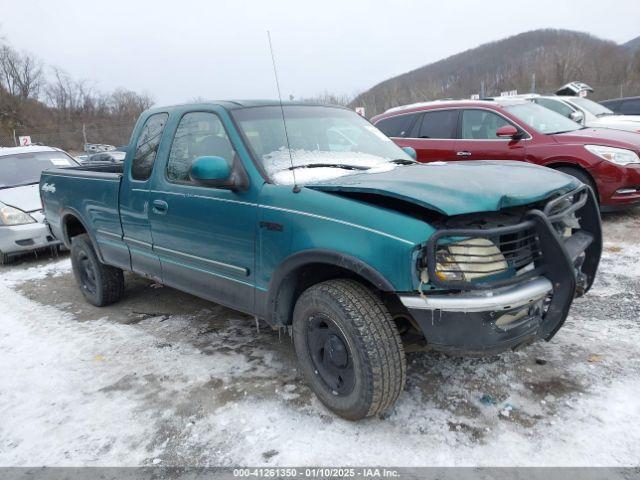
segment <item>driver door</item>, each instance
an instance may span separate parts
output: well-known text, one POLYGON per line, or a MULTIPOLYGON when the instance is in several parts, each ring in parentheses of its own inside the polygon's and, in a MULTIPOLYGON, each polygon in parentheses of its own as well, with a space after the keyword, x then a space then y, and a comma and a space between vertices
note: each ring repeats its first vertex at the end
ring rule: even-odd
POLYGON ((151 211, 150 216, 155 252, 161 260, 163 283, 208 299, 247 312, 253 311, 254 287, 254 252, 257 205, 252 191, 235 192, 228 189, 204 186, 191 180, 189 174, 191 163, 200 156, 216 156, 224 158, 230 164, 240 161, 219 115, 212 111, 184 111, 177 120, 170 147, 156 172, 150 194, 151 211))

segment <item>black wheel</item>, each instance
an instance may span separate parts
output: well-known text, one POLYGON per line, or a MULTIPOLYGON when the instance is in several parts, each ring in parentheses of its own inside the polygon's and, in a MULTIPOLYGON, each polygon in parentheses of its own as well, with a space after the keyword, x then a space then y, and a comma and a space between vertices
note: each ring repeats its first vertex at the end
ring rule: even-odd
POLYGON ((578 168, 572 167, 558 167, 557 170, 572 176, 576 178, 588 186, 592 189, 597 199, 598 199, 598 191, 594 183, 592 178, 584 171, 578 168))
POLYGON ((71 247, 71 258, 74 275, 84 296, 89 303, 96 306, 104 306, 116 302, 122 298, 124 291, 124 277, 121 269, 103 264, 99 261, 88 234, 84 234, 73 237, 71 247))
POLYGON ((9 255, 1 251, 0 252, 0 265, 6 265, 9 263, 10 259, 9 255))
POLYGON ((384 412, 394 404, 404 387, 406 378, 406 366, 404 353, 400 337, 390 314, 380 299, 368 288, 353 280, 340 279, 327 281, 313 286, 302 293, 295 306, 293 320, 293 333, 295 349, 304 375, 311 388, 326 407, 343 418, 356 420, 384 412))

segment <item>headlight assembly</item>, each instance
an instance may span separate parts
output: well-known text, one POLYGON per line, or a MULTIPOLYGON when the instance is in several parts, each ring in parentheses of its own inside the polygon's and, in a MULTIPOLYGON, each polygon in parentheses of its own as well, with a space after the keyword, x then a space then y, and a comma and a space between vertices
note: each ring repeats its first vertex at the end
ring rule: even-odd
POLYGON ((634 151, 625 149, 596 145, 586 145, 583 147, 593 154, 605 160, 615 164, 623 166, 636 163, 640 163, 640 158, 634 151))
POLYGON ((498 247, 492 242, 485 238, 473 238, 441 246, 436 253, 436 261, 435 274, 441 281, 471 281, 475 279, 497 274, 507 271, 508 267, 507 261, 498 247))
POLYGON ((12 226, 24 224, 35 223, 35 220, 31 216, 24 212, 16 208, 6 205, 2 205, 0 208, 0 225, 8 226, 12 226))

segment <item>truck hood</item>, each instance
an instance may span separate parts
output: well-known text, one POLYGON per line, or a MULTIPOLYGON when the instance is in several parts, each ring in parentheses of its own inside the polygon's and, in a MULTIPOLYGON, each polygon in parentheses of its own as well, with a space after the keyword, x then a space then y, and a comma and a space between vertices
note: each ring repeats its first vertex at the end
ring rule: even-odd
POLYGON ((636 151, 640 151, 640 136, 638 133, 610 128, 585 128, 577 130, 553 135, 553 137, 558 143, 567 144, 576 144, 580 145, 593 144, 631 149, 636 151))
POLYGON ((31 212, 42 209, 41 201, 39 193, 39 184, 34 184, 0 189, 0 202, 4 204, 17 208, 25 212, 31 212))
POLYGON ((416 204, 449 216, 482 211, 497 211, 503 208, 539 202, 555 193, 563 193, 578 187, 580 183, 572 177, 550 169, 522 162, 506 161, 472 161, 470 162, 437 162, 399 166, 391 170, 377 173, 361 173, 305 184, 307 188, 329 192, 348 192, 374 194, 398 199, 416 204))

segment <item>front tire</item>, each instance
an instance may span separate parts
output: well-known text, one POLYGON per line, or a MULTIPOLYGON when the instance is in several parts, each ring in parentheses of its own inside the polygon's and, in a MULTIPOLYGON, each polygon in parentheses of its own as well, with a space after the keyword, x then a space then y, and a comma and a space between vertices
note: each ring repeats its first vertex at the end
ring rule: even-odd
POLYGON ((326 281, 308 288, 298 299, 293 313, 293 333, 295 349, 304 375, 311 388, 325 406, 338 415, 349 420, 357 420, 382 413, 394 404, 402 391, 406 380, 406 363, 400 336, 390 314, 382 302, 372 291, 356 281, 344 279, 326 281))
POLYGON ((121 299, 124 293, 124 277, 121 269, 100 263, 90 238, 87 234, 82 234, 72 238, 70 255, 75 278, 86 300, 91 304, 98 307, 106 306, 121 299))
POLYGON ((557 170, 572 176, 576 178, 586 185, 590 187, 594 193, 597 200, 599 197, 597 188, 593 180, 590 175, 581 169, 573 167, 566 167, 562 166, 557 168, 557 170))

